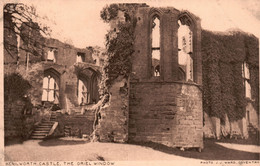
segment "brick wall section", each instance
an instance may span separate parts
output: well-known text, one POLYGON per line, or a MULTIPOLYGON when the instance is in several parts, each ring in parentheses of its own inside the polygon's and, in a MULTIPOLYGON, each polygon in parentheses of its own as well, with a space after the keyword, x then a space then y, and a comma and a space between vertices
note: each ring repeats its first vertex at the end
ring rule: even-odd
POLYGON ((129 141, 150 141, 174 147, 199 147, 203 148, 202 115, 202 101, 201 90, 195 85, 172 82, 167 83, 155 82, 149 82, 137 83, 131 82, 130 91, 130 95, 129 126, 129 141))
POLYGON ((96 127, 95 136, 102 142, 126 142, 128 139, 128 109, 129 111, 128 87, 125 85, 129 85, 127 80, 118 78, 109 90, 110 94, 110 99, 109 104, 104 107, 102 107, 100 111, 99 110, 101 119, 100 118, 98 124, 96 127))

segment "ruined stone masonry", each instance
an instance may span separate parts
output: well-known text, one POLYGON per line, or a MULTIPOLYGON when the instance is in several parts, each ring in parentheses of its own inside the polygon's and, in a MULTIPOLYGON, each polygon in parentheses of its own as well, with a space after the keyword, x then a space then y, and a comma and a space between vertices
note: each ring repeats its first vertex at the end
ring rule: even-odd
MULTIPOLYGON (((108 107, 101 110, 101 118, 98 129, 98 135, 101 141, 130 142, 146 142, 151 141, 173 147, 184 147, 188 148, 192 147, 203 148, 203 127, 202 92, 201 88, 202 82, 202 74, 200 48, 201 32, 200 19, 187 11, 182 12, 172 8, 155 8, 143 6, 137 8, 134 14, 137 19, 135 31, 134 52, 132 56, 132 72, 128 80, 118 78, 111 88, 111 100, 108 107), (188 26, 192 34, 192 44, 186 47, 192 47, 192 53, 193 67, 191 80, 186 80, 186 75, 190 74, 184 66, 186 73, 180 72, 180 64, 178 64, 178 31, 179 25, 178 20, 184 25, 188 26), (159 53, 160 58, 154 58, 152 54, 153 50, 151 41, 154 22, 153 24, 154 17, 159 18, 160 24, 159 36, 160 35, 159 53), (120 91, 125 85, 127 93, 121 95, 120 91), (155 69, 152 62, 156 62, 157 65, 156 70, 158 70, 156 75, 154 75, 155 69)), ((118 15, 115 19, 110 21, 111 29, 118 29, 118 22, 125 20, 123 12, 119 10, 118 15)))
MULTIPOLYGON (((41 51, 35 57, 18 48, 12 48, 10 52, 4 52, 4 74, 18 73, 33 86, 28 93, 33 109, 31 114, 25 116, 21 114, 25 104, 22 99, 5 102, 5 136, 9 138, 24 135, 19 124, 23 123, 27 137, 31 134, 32 130, 44 120, 50 118, 52 111, 47 109, 55 105, 60 108, 56 117, 59 124, 54 134, 58 136, 80 136, 87 135, 95 141, 124 143, 129 142, 153 142, 171 147, 192 148, 204 149, 203 138, 220 138, 224 135, 240 135, 244 138, 248 138, 247 127, 251 125, 256 128, 260 125, 258 116, 254 102, 259 101, 257 96, 253 95, 249 97, 251 88, 257 91, 259 87, 259 78, 255 77, 251 81, 245 74, 240 86, 245 88, 246 112, 242 119, 230 122, 226 114, 226 123, 222 124, 220 118, 211 116, 204 110, 205 102, 205 90, 202 86, 209 83, 203 80, 209 78, 204 76, 202 81, 203 67, 202 58, 210 55, 207 49, 213 47, 216 41, 212 39, 215 34, 217 41, 219 34, 207 33, 201 29, 201 19, 187 11, 180 11, 172 7, 158 8, 150 7, 145 4, 114 4, 114 17, 108 21, 111 30, 109 35, 116 36, 122 24, 129 23, 130 17, 135 19, 133 47, 134 51, 130 57, 131 71, 127 76, 118 75, 108 88, 108 93, 101 97, 98 90, 102 89, 99 85, 103 76, 107 74, 102 68, 108 55, 99 56, 98 52, 89 47, 81 49, 54 39, 48 39, 38 35, 38 41, 44 43, 41 51)), ((248 47, 254 41, 252 36, 243 34, 243 39, 248 39, 248 42, 243 41, 238 49, 244 54, 253 54, 256 48, 248 47)), ((18 45, 16 36, 5 29, 4 34, 4 40, 11 40, 13 44, 18 45)), ((226 39, 236 38, 227 34, 226 39)), ((239 75, 246 71, 244 66, 239 75)), ((234 65, 234 62, 227 62, 228 65, 234 65)), ((5 18, 5 25, 9 20, 5 18)), ((259 69, 257 64, 254 69, 259 69)), ((26 44, 21 41, 20 45, 26 44)), ((251 73, 256 75, 260 73, 251 73)))
MULTIPOLYGON (((101 66, 95 62, 98 61, 92 57, 92 48, 80 49, 68 44, 63 43, 55 39, 47 38, 40 36, 36 36, 41 42, 42 50, 39 51, 39 54, 29 54, 22 49, 15 52, 5 52, 4 70, 5 76, 7 76, 13 73, 19 73, 25 80, 29 81, 31 88, 28 93, 33 109, 30 115, 24 115, 23 111, 25 104, 23 100, 6 102, 4 103, 5 107, 5 138, 19 137, 26 134, 25 138, 28 138, 35 127, 44 120, 49 119, 51 113, 50 109, 54 104, 64 114, 57 116, 60 130, 60 136, 64 136, 64 126, 70 127, 73 136, 76 130, 80 130, 81 135, 84 134, 90 135, 93 131, 94 115, 94 111, 90 108, 99 101, 98 84, 100 77, 101 66), (28 125, 28 132, 21 130, 24 122, 28 125), (20 104, 15 105, 18 101, 20 104)), ((21 40, 19 48, 27 44, 21 40)), ((17 41, 17 38, 12 38, 11 41, 17 41)), ((6 33, 4 34, 7 35, 12 32, 6 33)), ((98 59, 100 61, 105 59, 98 59)))

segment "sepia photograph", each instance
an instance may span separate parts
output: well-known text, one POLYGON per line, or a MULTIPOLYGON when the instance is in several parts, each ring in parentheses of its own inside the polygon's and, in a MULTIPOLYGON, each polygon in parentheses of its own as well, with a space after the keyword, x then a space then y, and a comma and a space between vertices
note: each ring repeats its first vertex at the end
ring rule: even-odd
POLYGON ((1 95, 0 138, 1 142, 0 165, 13 166, 44 166, 131 165, 233 165, 259 165, 260 155, 259 72, 260 1, 256 0, 150 0, 98 0, 4 0, 1 4, 1 40, 2 44, 1 69, 1 95))

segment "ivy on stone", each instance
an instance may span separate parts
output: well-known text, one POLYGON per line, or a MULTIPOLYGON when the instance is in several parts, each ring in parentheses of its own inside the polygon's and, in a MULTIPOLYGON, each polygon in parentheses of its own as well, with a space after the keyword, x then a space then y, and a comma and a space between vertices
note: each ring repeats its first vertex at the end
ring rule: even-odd
POLYGON ((252 94, 252 98, 256 101, 251 101, 258 113, 259 110, 258 97, 259 88, 258 90, 259 81, 258 50, 258 39, 254 36, 238 31, 234 31, 226 33, 217 33, 203 30, 202 33, 202 43, 203 77, 203 109, 212 117, 217 117, 221 119, 221 122, 225 122, 225 114, 227 114, 229 119, 233 121, 241 119, 246 116, 246 108, 247 100, 245 97, 245 92, 242 75, 242 65, 245 60, 250 65, 250 81, 252 94))
POLYGON ((100 86, 100 94, 103 95, 108 93, 108 89, 116 78, 123 75, 124 79, 130 75, 132 66, 131 61, 131 56, 134 51, 134 40, 135 38, 134 33, 137 20, 134 15, 134 11, 135 5, 119 4, 111 4, 110 6, 106 6, 101 12, 101 17, 105 22, 109 22, 117 17, 118 11, 124 12, 125 20, 118 23, 116 28, 109 31, 106 35, 106 44, 108 59, 105 61, 100 86))

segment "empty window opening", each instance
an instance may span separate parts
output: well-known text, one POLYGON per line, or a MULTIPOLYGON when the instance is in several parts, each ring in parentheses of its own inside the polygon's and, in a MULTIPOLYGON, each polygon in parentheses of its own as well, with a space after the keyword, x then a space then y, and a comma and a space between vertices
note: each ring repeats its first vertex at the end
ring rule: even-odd
POLYGON ((87 87, 87 82, 88 81, 84 80, 79 79, 78 82, 78 104, 81 105, 85 105, 89 103, 89 93, 87 87))
POLYGON ((243 81, 245 88, 245 96, 250 99, 251 99, 251 91, 250 78, 250 74, 249 67, 248 63, 244 62, 242 65, 242 76, 244 80, 244 83, 243 81))
POLYGON ((179 20, 178 22, 179 26, 178 33, 178 59, 179 67, 181 67, 185 73, 186 76, 185 77, 186 81, 193 81, 193 61, 192 54, 193 50, 192 35, 193 35, 191 30, 189 26, 184 24, 179 20))
POLYGON ((57 50, 53 48, 52 48, 48 51, 47 56, 47 61, 54 62, 55 64, 56 60, 56 57, 55 56, 57 52, 57 50))
POLYGON ((160 32, 160 21, 158 16, 157 15, 153 17, 152 22, 152 35, 151 39, 152 47, 152 68, 153 76, 160 76, 161 71, 160 64, 160 32))
POLYGON ((85 62, 85 54, 83 53, 77 53, 77 57, 76 62, 85 62))
POLYGON ((52 103, 56 104, 59 104, 59 89, 58 85, 56 81, 52 76, 48 75, 49 76, 44 77, 43 82, 43 86, 42 101, 54 102, 52 103))

